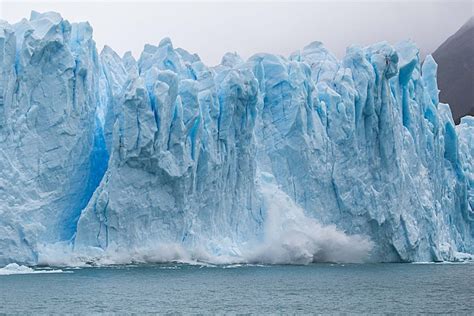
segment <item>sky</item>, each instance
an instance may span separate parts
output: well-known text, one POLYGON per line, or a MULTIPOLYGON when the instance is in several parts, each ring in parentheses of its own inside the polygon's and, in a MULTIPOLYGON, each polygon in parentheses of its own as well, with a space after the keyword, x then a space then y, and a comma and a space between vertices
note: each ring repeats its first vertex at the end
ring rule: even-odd
POLYGON ((0 0, 0 18, 12 23, 29 16, 31 11, 56 11, 71 22, 89 21, 94 29, 94 38, 100 51, 106 43, 121 55, 129 50, 138 58, 145 43, 158 44, 163 37, 170 37, 175 47, 180 47, 199 55, 207 65, 217 65, 226 52, 236 52, 246 59, 255 53, 268 52, 286 56, 314 41, 320 41, 341 59, 347 47, 353 44, 365 46, 383 40, 393 43, 406 39, 412 39, 419 46, 422 56, 433 51, 446 39, 460 28, 474 13, 474 0, 454 0, 377 1, 373 0, 357 1, 244 1, 238 2, 226 1, 212 2, 190 1, 186 2, 138 1, 45 1, 0 0))

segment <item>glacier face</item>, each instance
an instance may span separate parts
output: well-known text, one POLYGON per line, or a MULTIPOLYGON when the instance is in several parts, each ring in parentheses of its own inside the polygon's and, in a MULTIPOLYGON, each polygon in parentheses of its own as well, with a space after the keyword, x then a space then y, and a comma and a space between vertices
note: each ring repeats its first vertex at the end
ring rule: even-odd
POLYGON ((379 43, 365 48, 351 47, 340 61, 316 41, 287 58, 268 54, 256 54, 246 61, 228 52, 217 67, 206 67, 197 55, 173 46, 169 39, 162 40, 158 46, 146 45, 138 61, 128 52, 121 58, 108 46, 98 55, 88 23, 70 24, 55 13, 33 13, 30 19, 13 25, 0 23, 0 93, 0 265, 8 262, 59 264, 86 262, 124 263, 134 261, 197 260, 215 262, 307 263, 314 261, 429 261, 454 260, 466 253, 474 253, 474 118, 466 117, 455 127, 448 105, 439 103, 435 62, 429 55, 421 65, 418 50, 410 41, 394 45, 379 43))

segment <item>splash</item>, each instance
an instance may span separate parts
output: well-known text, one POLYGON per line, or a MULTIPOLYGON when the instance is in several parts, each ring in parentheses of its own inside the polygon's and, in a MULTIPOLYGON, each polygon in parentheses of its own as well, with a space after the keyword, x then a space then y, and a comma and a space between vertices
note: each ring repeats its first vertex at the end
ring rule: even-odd
POLYGON ((324 226, 314 219, 305 215, 303 209, 296 204, 291 198, 276 185, 272 174, 262 174, 259 180, 259 187, 267 213, 264 242, 246 256, 249 262, 277 264, 308 264, 314 262, 338 262, 351 263, 363 262, 368 256, 373 246, 372 242, 363 236, 355 235, 347 235, 337 229, 335 225, 324 226))

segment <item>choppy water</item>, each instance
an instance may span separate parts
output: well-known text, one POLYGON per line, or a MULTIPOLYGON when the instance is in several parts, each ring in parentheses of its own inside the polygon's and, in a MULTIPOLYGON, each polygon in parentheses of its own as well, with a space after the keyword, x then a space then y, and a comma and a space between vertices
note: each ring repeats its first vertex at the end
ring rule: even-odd
POLYGON ((180 264, 142 266, 122 266, 102 268, 64 269, 64 273, 9 275, 0 276, 0 313, 77 313, 84 314, 109 312, 114 313, 172 312, 195 313, 310 313, 447 313, 474 314, 474 264, 379 264, 343 265, 319 264, 304 266, 227 266, 211 267, 180 264))

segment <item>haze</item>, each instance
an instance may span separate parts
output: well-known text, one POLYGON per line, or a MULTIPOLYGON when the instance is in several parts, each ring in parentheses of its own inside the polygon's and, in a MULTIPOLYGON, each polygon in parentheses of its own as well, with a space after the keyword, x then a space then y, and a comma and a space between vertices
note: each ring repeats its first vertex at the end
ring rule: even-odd
POLYGON ((134 56, 139 57, 145 43, 156 44, 164 37, 171 37, 175 47, 181 47, 193 53, 197 53, 208 66, 218 64, 224 54, 229 51, 238 53, 245 59, 258 52, 269 52, 287 56, 292 52, 316 40, 321 41, 339 57, 343 56, 347 46, 353 44, 366 45, 383 40, 393 43, 410 38, 418 44, 422 55, 432 52, 448 37, 456 31, 473 13, 473 1, 388 1, 384 2, 366 1, 324 2, 196 2, 119 2, 115 1, 97 2, 86 2, 0 1, 0 17, 8 22, 13 23, 30 16, 31 9, 41 12, 48 11, 57 11, 70 22, 89 21, 94 29, 94 37, 99 51, 106 43, 121 55, 130 49, 134 56))

